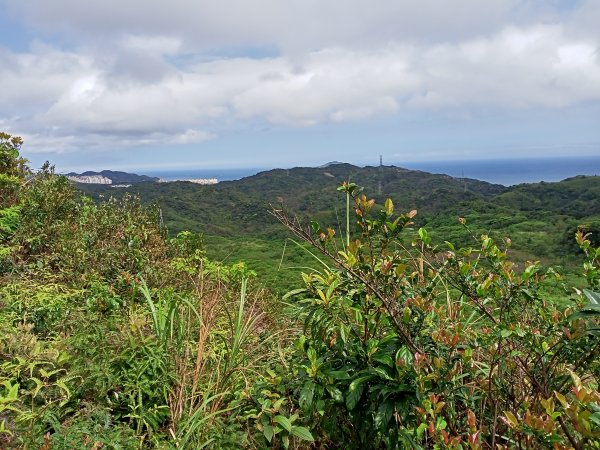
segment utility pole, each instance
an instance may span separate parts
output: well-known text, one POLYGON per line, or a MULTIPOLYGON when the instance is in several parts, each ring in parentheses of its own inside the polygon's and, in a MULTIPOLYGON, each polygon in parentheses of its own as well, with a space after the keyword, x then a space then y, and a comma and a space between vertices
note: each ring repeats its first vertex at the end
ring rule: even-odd
POLYGON ((379 172, 378 189, 378 195, 381 196, 382 194, 382 188, 383 168, 383 159, 381 154, 380 156, 379 172))

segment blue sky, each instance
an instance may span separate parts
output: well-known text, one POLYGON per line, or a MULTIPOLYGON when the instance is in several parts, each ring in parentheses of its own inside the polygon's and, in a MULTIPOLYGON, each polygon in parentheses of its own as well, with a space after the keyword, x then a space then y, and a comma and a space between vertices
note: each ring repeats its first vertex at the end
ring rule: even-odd
POLYGON ((107 168, 133 170, 318 165, 335 159, 360 164, 377 164, 380 153, 388 163, 423 161, 590 155, 600 155, 600 26, 600 3, 596 0, 565 1, 511 0, 398 1, 318 0, 174 0, 167 2, 140 0, 0 0, 0 80, 3 100, 0 104, 0 129, 25 137, 24 153, 35 166, 49 159, 60 171, 107 168))

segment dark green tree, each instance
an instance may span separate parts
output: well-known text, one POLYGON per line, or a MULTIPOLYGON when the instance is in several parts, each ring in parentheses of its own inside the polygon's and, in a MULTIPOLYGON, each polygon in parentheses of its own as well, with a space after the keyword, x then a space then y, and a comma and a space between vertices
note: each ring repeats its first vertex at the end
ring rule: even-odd
POLYGON ((12 136, 4 132, 0 132, 0 208, 4 208, 12 205, 17 202, 18 195, 18 191, 29 173, 26 159, 20 156, 20 151, 22 143, 22 139, 17 136, 12 136))

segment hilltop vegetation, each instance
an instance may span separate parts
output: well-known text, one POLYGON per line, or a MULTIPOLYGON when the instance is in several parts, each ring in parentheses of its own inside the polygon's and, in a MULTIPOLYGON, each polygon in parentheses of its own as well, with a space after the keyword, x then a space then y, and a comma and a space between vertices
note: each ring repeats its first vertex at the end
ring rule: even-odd
POLYGON ((224 266, 205 260, 200 237, 192 233, 182 233, 170 240, 159 223, 158 210, 144 207, 132 197, 95 204, 88 198, 80 198, 67 178, 55 175, 48 165, 34 176, 18 156, 20 142, 2 134, 0 144, 0 358, 0 447, 62 449, 87 448, 200 448, 217 439, 216 448, 236 448, 253 443, 252 433, 245 432, 251 420, 253 385, 261 380, 265 360, 272 361, 287 337, 278 338, 270 322, 277 319, 277 300, 252 285, 253 273, 243 265, 224 266))
MULTIPOLYGON (((283 298, 260 289, 261 281, 245 264, 224 265, 207 258, 201 235, 185 230, 170 238, 161 223, 159 211, 126 194, 120 199, 99 198, 99 203, 77 193, 72 184, 46 166, 34 175, 19 154, 21 140, 1 133, 0 137, 0 447, 19 449, 315 448, 364 449, 600 449, 600 249, 583 230, 573 233, 587 289, 582 291, 565 285, 559 302, 547 296, 547 284, 562 284, 562 275, 538 262, 514 263, 511 240, 478 233, 462 218, 464 247, 436 238, 431 229, 419 226, 417 211, 399 207, 390 199, 367 197, 354 183, 343 182, 330 194, 341 205, 337 216, 333 229, 327 222, 304 222, 289 206, 272 208, 270 218, 256 217, 256 224, 293 236, 318 256, 317 268, 301 270, 302 283, 283 298)), ((438 197, 456 198, 457 214, 464 208, 464 184, 434 175, 430 180, 438 197)), ((510 190, 473 182, 469 205, 508 195, 529 196, 532 190, 510 190)), ((296 204, 327 206, 310 185, 299 185, 300 174, 288 187, 304 195, 296 204)), ((442 208, 439 198, 426 200, 424 183, 411 201, 423 201, 423 210, 442 208)), ((214 191, 229 201, 244 193, 224 184, 214 191)), ((230 218, 255 218, 250 208, 238 213, 235 205, 225 205, 230 218)), ((263 192, 270 189, 264 175, 253 179, 263 192)), ((313 187, 330 199, 328 182, 313 187)), ((222 233, 235 226, 224 220, 222 233)), ((175 189, 189 190, 187 184, 176 184, 175 189)), ((391 175, 389 184, 403 181, 391 175)), ((292 175, 276 173, 283 181, 292 175)), ((311 170, 299 170, 310 179, 311 170)))
MULTIPOLYGON (((173 234, 184 229, 202 233, 208 254, 213 258, 230 262, 245 261, 255 268, 269 287, 284 292, 299 280, 295 271, 284 268, 312 265, 314 261, 294 245, 286 245, 287 235, 268 212, 271 206, 287 209, 304 220, 316 220, 331 224, 339 234, 346 205, 335 189, 344 181, 358 180, 380 205, 391 196, 403 210, 417 210, 416 225, 432 227, 432 236, 465 245, 471 238, 458 221, 459 216, 466 218, 474 231, 488 233, 496 238, 513 237, 515 258, 522 262, 539 259, 549 264, 561 264, 573 273, 580 262, 573 257, 577 249, 572 237, 579 226, 596 236, 600 234, 600 193, 600 177, 577 177, 557 183, 525 184, 508 188, 476 180, 455 178, 393 167, 358 167, 347 164, 331 164, 324 168, 275 169, 239 180, 211 186, 201 186, 183 182, 163 184, 152 183, 135 186, 125 191, 138 195, 145 203, 158 205, 162 210, 165 223, 173 234)), ((103 186, 78 186, 94 198, 121 194, 103 186)))
MULTIPOLYGON (((341 182, 359 178, 367 191, 377 192, 380 179, 382 187, 381 199, 393 194, 401 194, 403 206, 419 208, 423 213, 432 215, 445 210, 450 204, 459 209, 473 201, 502 192, 507 188, 475 180, 457 180, 445 175, 436 175, 392 167, 371 167, 361 168, 347 164, 337 164, 322 168, 273 169, 241 180, 224 182, 210 186, 199 186, 192 183, 182 182, 163 184, 145 184, 130 189, 149 203, 158 203, 161 207, 166 221, 174 232, 181 231, 181 227, 188 224, 209 234, 260 235, 270 234, 274 231, 283 234, 280 228, 264 211, 271 205, 282 205, 300 214, 335 218, 335 209, 340 213, 346 206, 335 190, 341 182)), ((80 186, 86 193, 107 195, 110 191, 101 186, 80 186)))

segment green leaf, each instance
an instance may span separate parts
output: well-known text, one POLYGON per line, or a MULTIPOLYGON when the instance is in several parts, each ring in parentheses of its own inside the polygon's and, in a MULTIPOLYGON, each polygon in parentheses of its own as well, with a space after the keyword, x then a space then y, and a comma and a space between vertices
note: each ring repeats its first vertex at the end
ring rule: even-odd
POLYGON ((585 289, 583 291, 586 297, 587 297, 591 304, 600 305, 600 293, 595 292, 585 289))
POLYGON ((349 385, 349 390, 354 390, 361 386, 366 382, 373 378, 373 375, 366 375, 357 378, 351 382, 350 387, 349 385))
POLYGON ((386 354, 377 354, 372 357, 372 359, 385 365, 389 367, 393 367, 395 365, 391 356, 386 354))
POLYGON ((16 401, 18 397, 19 387, 20 387, 19 383, 15 383, 13 386, 10 382, 11 381, 5 380, 2 384, 7 388, 8 392, 6 397, 0 397, 0 403, 7 403, 11 402, 16 401))
POLYGON ((507 423, 513 428, 517 429, 519 426, 519 421, 515 415, 511 412, 510 411, 506 411, 504 412, 506 419, 507 423))
POLYGON ((390 401, 386 401, 380 405, 375 416, 375 425, 377 428, 384 429, 390 420, 393 414, 394 410, 394 404, 390 401))
POLYGON ((333 386, 327 386, 326 388, 328 392, 334 401, 338 403, 343 403, 343 394, 340 389, 337 388, 333 386))
POLYGON ((307 357, 311 365, 316 365, 316 361, 317 357, 316 352, 314 348, 310 347, 307 351, 307 357))
POLYGON ((270 425, 265 425, 263 431, 263 433, 268 442, 271 442, 273 437, 274 433, 273 427, 270 425))
POLYGON ((333 371, 329 371, 325 372, 326 375, 334 379, 339 380, 345 380, 350 379, 350 376, 346 370, 337 370, 333 371))
POLYGON ((528 280, 538 271, 539 267, 537 263, 536 263, 529 265, 524 271, 522 275, 522 279, 524 280, 528 280))
POLYGON ((438 417, 437 420, 436 426, 436 430, 443 430, 447 427, 447 423, 446 422, 442 417, 438 417))
POLYGON ((32 398, 35 398, 38 394, 41 389, 44 385, 44 384, 42 381, 35 377, 33 377, 29 379, 34 382, 36 385, 36 386, 32 393, 32 398))
POLYGON ((291 423, 287 417, 280 415, 276 415, 273 420, 289 433, 290 431, 291 433, 292 425, 291 423))
POLYGON ((514 331, 506 329, 502 329, 500 332, 500 334, 502 338, 506 338, 512 335, 514 331))
POLYGON ((391 199, 389 197, 385 202, 385 211, 388 216, 390 216, 393 214, 394 210, 394 205, 391 199))
POLYGON ((427 230, 424 228, 419 228, 418 233, 422 241, 425 245, 429 245, 431 241, 431 239, 428 234, 427 230))
POLYGON ((9 436, 13 436, 13 434, 10 430, 6 428, 6 424, 4 419, 1 423, 0 421, 0 434, 6 434, 9 436))
POLYGON ((370 369, 368 369, 368 372, 373 374, 375 376, 381 378, 385 380, 392 380, 392 379, 386 371, 381 367, 374 367, 370 369))
POLYGON ((307 292, 307 289, 305 288, 301 288, 293 290, 292 290, 286 293, 282 298, 284 301, 290 298, 302 293, 307 292))
POLYGON ((583 318, 588 318, 591 316, 596 316, 600 315, 600 304, 588 304, 579 311, 572 314, 568 317, 569 320, 573 320, 583 318))
POLYGON ((65 380, 61 379, 60 379, 56 381, 56 385, 62 390, 64 395, 65 395, 65 399, 58 405, 60 406, 64 406, 69 400, 71 396, 71 392, 67 386, 66 385, 65 380))
POLYGON ((301 408, 311 407, 313 400, 314 393, 315 387, 314 383, 308 381, 303 387, 300 392, 299 403, 301 408))
POLYGON ((568 408, 569 404, 564 396, 560 393, 555 391, 554 393, 557 398, 561 404, 564 408, 568 408))
POLYGON ((346 395, 346 405, 349 410, 353 410, 358 403, 362 395, 364 388, 364 384, 368 381, 373 378, 373 374, 356 378, 350 385, 346 395))
POLYGON ((303 440, 308 441, 314 441, 314 439, 312 435, 308 429, 304 427, 297 426, 293 426, 291 430, 291 434, 303 440))
POLYGON ((349 410, 353 410, 356 406, 361 398, 364 387, 363 385, 359 385, 357 388, 348 391, 346 397, 346 405, 349 410))

